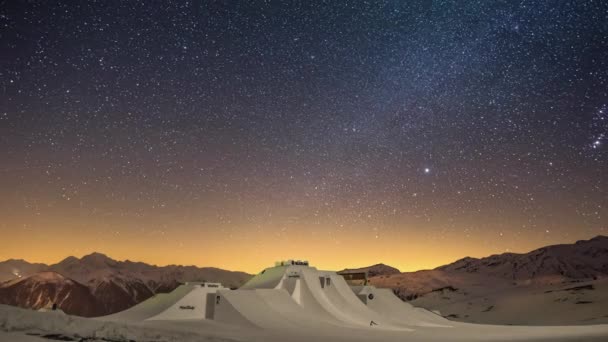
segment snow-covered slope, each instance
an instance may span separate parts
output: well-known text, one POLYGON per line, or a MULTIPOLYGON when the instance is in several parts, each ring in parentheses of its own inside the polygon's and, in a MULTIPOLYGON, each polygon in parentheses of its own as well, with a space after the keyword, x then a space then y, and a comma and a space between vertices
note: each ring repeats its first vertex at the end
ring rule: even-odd
POLYGON ((589 324, 608 321, 608 311, 604 310, 608 302, 608 237, 599 236, 592 239, 569 244, 548 246, 523 254, 508 253, 481 258, 465 258, 435 269, 372 277, 369 282, 378 287, 392 288, 399 297, 430 310, 438 310, 450 318, 472 322, 510 324, 589 324), (524 310, 526 304, 537 303, 524 310))
MULTIPOLYGON (((180 328, 170 329, 159 326, 130 325, 116 322, 106 322, 79 317, 58 314, 51 312, 39 312, 0 305, 0 341, 48 341, 52 340, 75 341, 113 341, 117 342, 140 341, 181 341, 185 342, 196 341, 200 342, 209 341, 234 341, 236 340, 218 336, 222 331, 218 329, 214 331, 199 333, 180 328)), ((197 325, 204 326, 204 322, 197 325)))
POLYGON ((448 265, 437 268, 436 270, 473 273, 504 278, 515 281, 526 281, 535 280, 542 281, 546 276, 550 279, 560 278, 579 279, 587 279, 591 280, 608 276, 608 236, 598 236, 592 239, 579 241, 574 244, 567 244, 548 246, 524 254, 506 253, 478 259, 474 258, 465 258, 448 265))
POLYGON ((534 341, 538 342, 605 341, 608 335, 608 325, 535 327, 499 326, 460 324, 450 328, 418 326, 412 329, 397 331, 379 328, 362 329, 315 325, 318 320, 309 320, 313 328, 301 330, 292 330, 289 325, 277 324, 271 329, 260 329, 253 327, 220 323, 213 320, 159 321, 132 322, 126 321, 112 322, 52 313, 44 313, 0 305, 0 341, 39 342, 53 340, 76 341, 104 341, 127 342, 178 341, 182 342, 227 341, 275 342, 283 341, 306 342, 358 342, 378 341, 391 342, 414 341, 440 342, 449 341, 485 342, 492 341, 534 341))

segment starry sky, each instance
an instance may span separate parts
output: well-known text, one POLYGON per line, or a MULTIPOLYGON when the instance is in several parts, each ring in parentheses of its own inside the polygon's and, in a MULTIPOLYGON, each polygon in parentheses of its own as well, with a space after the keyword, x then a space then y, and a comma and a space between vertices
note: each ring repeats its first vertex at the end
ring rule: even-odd
POLYGON ((0 257, 52 262, 97 251, 113 257, 159 264, 194 264, 255 272, 284 258, 307 259, 319 268, 336 269, 382 262, 407 270, 435 267, 465 256, 479 257, 508 251, 523 252, 552 243, 569 243, 608 232, 608 4, 603 1, 241 1, 14 1, 1 1, 0 22, 0 257))

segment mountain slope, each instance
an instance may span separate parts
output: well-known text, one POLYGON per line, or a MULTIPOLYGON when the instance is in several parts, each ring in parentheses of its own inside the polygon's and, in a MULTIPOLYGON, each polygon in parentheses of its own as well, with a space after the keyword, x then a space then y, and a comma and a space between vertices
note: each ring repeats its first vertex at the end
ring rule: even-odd
POLYGON ((63 295, 75 296, 87 304, 81 307, 71 306, 69 301, 59 306, 67 312, 84 316, 109 314, 124 310, 151 297, 156 293, 169 292, 176 288, 180 283, 192 281, 202 281, 219 282, 228 287, 239 287, 252 276, 242 272, 233 272, 211 267, 179 266, 173 265, 160 267, 139 262, 125 261, 116 261, 100 253, 92 253, 81 258, 69 257, 54 265, 30 264, 24 261, 9 260, 3 263, 4 269, 12 271, 5 278, 13 279, 2 285, 5 287, 19 283, 17 287, 3 290, 7 297, 0 298, 0 303, 3 303, 38 309, 42 305, 60 304, 63 295), (25 281, 20 283, 19 272, 13 272, 14 268, 28 274, 35 273, 25 281), (8 298, 17 292, 20 296, 14 300, 8 298), (52 278, 54 282, 47 282, 52 278), (56 275, 51 278, 49 274, 56 275), (94 309, 89 308, 94 304, 94 309))
POLYGON ((97 299, 92 295, 87 287, 73 280, 53 272, 42 272, 27 277, 5 282, 0 285, 0 303, 27 308, 35 309, 48 308, 55 304, 67 314, 75 314, 83 316, 94 316, 103 314, 103 309, 98 303, 97 299))
POLYGON ((47 265, 38 263, 30 263, 24 260, 18 259, 10 259, 0 263, 0 282, 22 277, 26 277, 44 270, 48 267, 47 265))
POLYGON ((392 288, 397 295, 417 306, 439 311, 448 318, 462 321, 493 324, 585 324, 608 322, 608 273, 608 237, 600 236, 570 244, 548 246, 526 253, 508 253, 481 258, 464 258, 436 269, 372 277, 370 283, 378 287, 392 288))
POLYGON ((467 258, 461 259, 451 264, 439 267, 435 270, 453 272, 461 272, 474 273, 503 278, 516 281, 525 281, 549 277, 557 277, 573 279, 596 279, 600 277, 608 276, 608 236, 598 236, 592 239, 579 241, 574 244, 567 244, 548 246, 523 254, 507 253, 478 259, 474 258, 467 258))
POLYGON ((209 281, 220 282, 228 287, 238 287, 252 276, 243 272, 234 272, 211 267, 180 266, 172 265, 160 267, 139 262, 123 261, 116 261, 100 253, 92 253, 81 258, 69 257, 58 263, 48 266, 50 270, 67 276, 85 284, 94 285, 100 282, 110 282, 119 279, 123 281, 138 280, 155 292, 160 288, 171 288, 181 282, 196 281, 209 281))
POLYGON ((383 287, 390 287, 401 293, 405 297, 414 297, 446 286, 461 287, 474 283, 524 285, 535 284, 539 285, 563 283, 573 281, 595 280, 608 277, 608 236, 598 236, 589 240, 584 240, 571 244, 552 245, 521 254, 511 253, 500 254, 478 259, 467 257, 450 264, 438 267, 433 270, 425 270, 414 272, 396 273, 385 276, 376 276, 369 278, 372 284, 383 287))

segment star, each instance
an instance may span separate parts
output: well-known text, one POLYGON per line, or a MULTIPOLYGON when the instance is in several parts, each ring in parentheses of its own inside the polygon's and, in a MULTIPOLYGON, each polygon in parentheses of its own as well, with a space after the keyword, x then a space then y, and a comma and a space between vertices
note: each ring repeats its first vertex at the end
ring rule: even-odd
POLYGON ((540 1, 498 6, 489 1, 445 2, 419 6, 397 1, 374 5, 368 2, 312 1, 298 7, 270 1, 226 7, 205 0, 183 6, 169 0, 165 7, 126 1, 108 10, 106 2, 82 1, 77 9, 65 1, 11 1, 11 15, 2 17, 4 38, 0 122, 0 210, 11 214, 0 219, 0 242, 15 234, 32 243, 25 251, 16 244, 0 243, 1 254, 24 258, 26 253, 58 259, 75 245, 91 251, 100 246, 90 236, 107 236, 105 247, 139 260, 144 253, 156 263, 174 263, 171 246, 182 246, 180 253, 193 259, 200 247, 224 258, 236 268, 258 273, 264 258, 237 258, 241 251, 218 250, 218 242, 241 247, 245 241, 269 255, 273 250, 268 235, 287 239, 294 250, 308 251, 307 246, 334 249, 331 236, 338 231, 354 241, 369 238, 377 244, 362 252, 361 259, 371 260, 412 240, 424 245, 434 236, 444 241, 420 259, 410 248, 395 253, 395 260, 424 260, 445 248, 456 256, 493 254, 508 247, 519 252, 541 247, 549 236, 562 241, 590 238, 608 227, 607 77, 608 27, 600 14, 606 13, 608 2, 564 0, 564 7, 540 1), (46 244, 34 233, 45 230, 57 243, 46 244), (384 238, 375 240, 368 234, 375 226, 384 238), (500 244, 484 243, 502 235, 500 244), (169 241, 159 246, 158 235, 169 241), (462 237, 451 234, 467 228, 462 237))

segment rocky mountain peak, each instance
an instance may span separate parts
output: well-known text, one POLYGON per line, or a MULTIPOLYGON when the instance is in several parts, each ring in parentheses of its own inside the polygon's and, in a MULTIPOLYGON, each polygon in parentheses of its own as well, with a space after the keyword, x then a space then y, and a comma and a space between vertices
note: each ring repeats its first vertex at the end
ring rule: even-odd
POLYGON ((96 252, 83 256, 80 260, 83 264, 97 268, 113 267, 117 266, 118 262, 110 258, 104 254, 96 252))
POLYGON ((380 264, 375 264, 370 266, 352 269, 345 269, 337 273, 353 273, 366 272, 368 275, 368 277, 372 277, 380 275, 386 275, 399 274, 400 270, 391 266, 386 265, 382 263, 378 263, 380 264))
POLYGON ((78 263, 80 259, 77 258, 73 256, 69 256, 58 263, 60 264, 71 264, 78 263))

